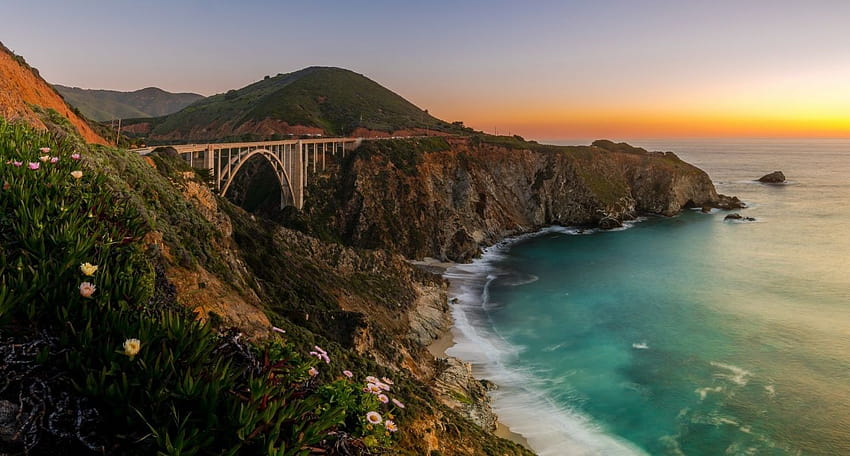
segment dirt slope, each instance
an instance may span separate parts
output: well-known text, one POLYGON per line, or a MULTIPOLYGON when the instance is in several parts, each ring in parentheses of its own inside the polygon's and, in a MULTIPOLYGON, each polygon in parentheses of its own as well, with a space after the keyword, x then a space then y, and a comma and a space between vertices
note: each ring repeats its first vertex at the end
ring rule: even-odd
POLYGON ((69 119, 84 139, 89 143, 108 144, 105 140, 92 130, 85 121, 75 114, 72 110, 52 87, 38 75, 37 71, 28 66, 22 58, 15 55, 0 43, 0 116, 10 120, 21 120, 42 130, 47 128, 30 106, 34 105, 52 109, 69 119))

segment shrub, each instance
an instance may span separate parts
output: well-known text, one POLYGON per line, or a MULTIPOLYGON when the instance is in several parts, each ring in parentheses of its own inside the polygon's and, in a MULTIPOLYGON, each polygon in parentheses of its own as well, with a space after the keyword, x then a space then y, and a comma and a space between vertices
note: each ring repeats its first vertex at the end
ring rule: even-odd
POLYGON ((115 194, 80 144, 0 121, 0 330, 3 347, 32 347, 16 365, 3 366, 7 384, 0 389, 0 400, 18 407, 23 417, 33 416, 32 404, 38 403, 50 419, 17 424, 30 430, 7 449, 14 453, 51 451, 37 446, 42 442, 71 441, 78 447, 109 454, 249 454, 302 455, 317 447, 344 446, 352 448, 383 447, 392 443, 390 429, 366 421, 366 412, 378 410, 378 396, 363 391, 340 372, 335 377, 317 370, 331 364, 327 354, 316 346, 310 355, 302 355, 280 336, 259 346, 248 344, 234 331, 219 333, 154 297, 156 275, 150 259, 141 246, 141 238, 150 228, 126 195, 115 194), (31 367, 50 362, 43 378, 32 379, 40 370, 31 367), (78 416, 76 428, 68 418, 65 432, 60 417, 78 416), (26 399, 55 392, 62 398, 26 399), (80 422, 95 430, 82 432, 80 422), (87 400, 70 400, 76 394, 87 400))

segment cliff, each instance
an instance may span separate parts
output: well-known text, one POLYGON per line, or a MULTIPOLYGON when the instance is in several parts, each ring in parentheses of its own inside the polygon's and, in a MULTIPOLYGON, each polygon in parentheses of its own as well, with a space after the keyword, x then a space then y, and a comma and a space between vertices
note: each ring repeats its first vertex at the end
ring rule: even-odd
POLYGON ((354 246, 400 252, 410 258, 433 257, 458 261, 468 260, 477 254, 482 246, 490 245, 509 235, 533 230, 548 225, 610 226, 643 214, 673 215, 687 207, 734 207, 741 202, 717 194, 707 174, 670 153, 657 153, 600 140, 586 147, 543 146, 510 138, 478 136, 470 138, 432 138, 366 142, 335 171, 322 176, 309 187, 310 195, 304 213, 290 218, 286 223, 354 246))
POLYGON ((88 143, 101 144, 106 144, 105 140, 99 135, 70 107, 66 103, 53 87, 43 80, 35 69, 26 64, 23 58, 14 54, 0 43, 0 117, 13 121, 21 121, 40 129, 48 129, 53 121, 48 114, 47 110, 52 110, 59 116, 66 118, 82 138, 88 143))

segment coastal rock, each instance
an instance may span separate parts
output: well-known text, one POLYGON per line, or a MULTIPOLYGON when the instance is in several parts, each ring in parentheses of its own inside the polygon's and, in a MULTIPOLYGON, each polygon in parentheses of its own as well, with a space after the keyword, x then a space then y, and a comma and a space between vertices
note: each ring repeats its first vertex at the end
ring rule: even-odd
POLYGON ((610 218, 620 222, 633 219, 642 213, 673 216, 683 209, 709 207, 734 208, 743 207, 739 200, 718 195, 708 175, 670 153, 652 153, 626 145, 597 140, 592 146, 561 147, 522 143, 504 145, 489 138, 435 138, 364 142, 352 156, 309 188, 308 205, 292 225, 313 227, 317 233, 330 229, 346 244, 369 249, 387 249, 414 259, 433 257, 441 260, 466 261, 476 256, 483 246, 492 245, 508 236, 533 231, 547 225, 576 226, 598 226, 603 219, 610 218))
POLYGON ((781 183, 785 182, 786 178, 782 171, 775 171, 766 175, 765 175, 758 179, 759 182, 766 183, 781 183))
POLYGON ((599 222, 599 228, 606 230, 622 227, 624 225, 620 221, 615 218, 611 217, 603 217, 599 222))
POLYGON ((724 210, 731 210, 745 208, 746 204, 737 197, 733 196, 728 196, 719 194, 717 199, 711 207, 715 207, 724 210))
POLYGON ((749 222, 756 221, 756 219, 752 217, 745 217, 738 213, 731 213, 733 214, 726 215, 723 220, 744 221, 749 222))
POLYGON ((490 401, 487 392, 496 387, 493 383, 486 380, 479 380, 473 377, 471 364, 463 362, 450 356, 445 361, 445 367, 438 375, 436 379, 436 389, 439 393, 443 403, 454 409, 483 429, 491 432, 495 430, 497 418, 490 406, 490 401))

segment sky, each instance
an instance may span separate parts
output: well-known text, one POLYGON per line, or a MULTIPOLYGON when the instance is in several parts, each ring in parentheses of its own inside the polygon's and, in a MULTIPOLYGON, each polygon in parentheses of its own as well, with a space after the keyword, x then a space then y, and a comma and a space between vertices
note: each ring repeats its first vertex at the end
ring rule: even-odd
POLYGON ((220 93, 278 73, 287 73, 312 65, 338 66, 362 73, 438 117, 489 132, 517 134, 539 140, 583 138, 772 137, 850 137, 850 1, 658 1, 436 0, 422 1, 356 0, 276 0, 158 0, 134 1, 0 0, 0 41, 37 68, 48 82, 80 87, 125 90, 154 86, 173 92, 220 93))

